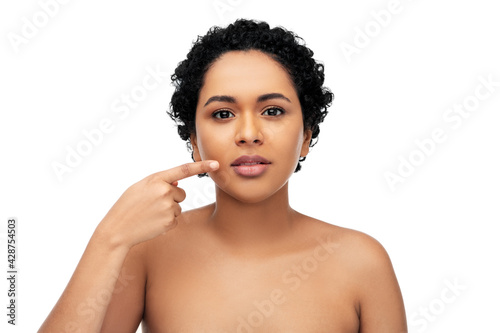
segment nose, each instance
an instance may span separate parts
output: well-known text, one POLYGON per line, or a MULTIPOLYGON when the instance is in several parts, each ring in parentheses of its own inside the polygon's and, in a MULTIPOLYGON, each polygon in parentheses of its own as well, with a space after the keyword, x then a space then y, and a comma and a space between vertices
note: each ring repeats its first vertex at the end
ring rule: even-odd
POLYGON ((263 137, 260 123, 256 116, 251 112, 242 112, 238 121, 238 127, 236 131, 235 140, 237 145, 251 144, 255 144, 259 145, 263 143, 263 137))

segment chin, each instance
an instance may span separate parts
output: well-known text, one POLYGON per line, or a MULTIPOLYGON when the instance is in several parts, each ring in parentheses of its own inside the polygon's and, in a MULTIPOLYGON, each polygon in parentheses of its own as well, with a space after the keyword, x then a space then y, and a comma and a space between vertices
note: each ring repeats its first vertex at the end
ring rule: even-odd
POLYGON ((230 196, 235 200, 241 203, 248 204, 257 204, 266 201, 270 196, 271 195, 261 194, 254 194, 250 195, 247 193, 243 194, 239 193, 231 193, 225 192, 226 194, 230 196))
POLYGON ((216 193, 221 190, 225 194, 242 203, 249 204, 254 204, 262 202, 270 198, 282 188, 286 182, 286 181, 280 185, 274 184, 267 182, 265 185, 261 183, 247 184, 242 183, 244 182, 238 182, 238 184, 230 183, 224 181, 220 182, 214 179, 214 181, 216 184, 216 193))

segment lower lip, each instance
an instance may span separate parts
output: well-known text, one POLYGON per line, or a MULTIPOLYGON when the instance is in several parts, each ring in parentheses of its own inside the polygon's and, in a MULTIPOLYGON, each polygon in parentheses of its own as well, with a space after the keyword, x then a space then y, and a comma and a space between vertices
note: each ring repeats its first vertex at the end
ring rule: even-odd
POLYGON ((258 176, 265 172, 269 165, 270 164, 257 164, 253 165, 246 165, 232 166, 232 167, 238 175, 244 176, 247 177, 253 177, 258 176))

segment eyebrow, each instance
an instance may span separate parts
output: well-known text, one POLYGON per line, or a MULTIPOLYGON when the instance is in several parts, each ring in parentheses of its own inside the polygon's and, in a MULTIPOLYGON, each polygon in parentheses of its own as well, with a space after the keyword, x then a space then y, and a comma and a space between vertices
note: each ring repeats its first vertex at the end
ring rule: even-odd
MULTIPOLYGON (((219 102, 236 103, 236 99, 234 97, 226 95, 217 95, 210 97, 204 105, 205 106, 213 102, 219 102)), ((257 98, 257 102, 263 102, 272 99, 281 99, 287 101, 291 103, 290 99, 287 98, 287 97, 280 93, 270 93, 261 95, 257 98)))

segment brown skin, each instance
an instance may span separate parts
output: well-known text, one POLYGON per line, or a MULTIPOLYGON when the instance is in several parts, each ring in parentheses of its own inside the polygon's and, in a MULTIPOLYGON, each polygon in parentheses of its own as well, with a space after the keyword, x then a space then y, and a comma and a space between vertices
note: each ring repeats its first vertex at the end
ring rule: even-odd
POLYGON ((328 332, 396 333, 407 332, 402 296, 389 257, 381 245, 371 237, 359 232, 335 226, 298 213, 290 207, 288 200, 288 180, 293 173, 299 157, 307 155, 312 132, 304 128, 299 100, 289 76, 277 62, 257 51, 233 51, 221 56, 206 73, 197 108, 196 131, 191 137, 195 161, 216 160, 220 166, 209 174, 216 184, 216 202, 198 209, 181 213, 176 204, 186 196, 177 185, 178 175, 164 174, 156 179, 155 188, 163 180, 171 194, 167 221, 161 221, 162 211, 144 202, 150 187, 128 190, 98 227, 68 287, 46 322, 46 330, 64 326, 65 317, 58 314, 64 306, 76 308, 88 295, 96 295, 99 289, 83 282, 84 278, 93 273, 92 264, 106 265, 111 268, 122 267, 122 276, 94 278, 101 289, 111 284, 115 287, 110 303, 95 311, 95 320, 89 320, 82 315, 71 317, 82 325, 89 321, 100 321, 94 326, 85 326, 84 332, 134 332, 143 318, 143 332, 328 332), (243 177, 234 172, 231 164, 238 156, 255 154, 266 157, 271 163, 264 173, 255 177, 243 177), (207 104, 211 96, 230 96, 232 101, 213 101, 207 104), (284 96, 259 101, 259 97, 275 92, 284 96), (150 213, 150 220, 138 222, 142 209, 150 213), (129 214, 134 206, 139 208, 135 216, 129 214), (214 113, 224 118, 213 118, 214 113))

